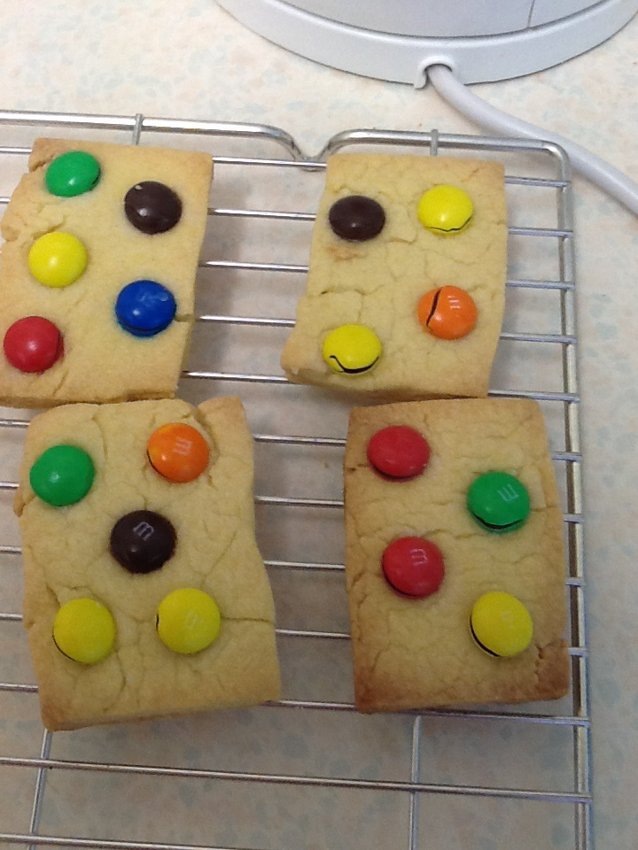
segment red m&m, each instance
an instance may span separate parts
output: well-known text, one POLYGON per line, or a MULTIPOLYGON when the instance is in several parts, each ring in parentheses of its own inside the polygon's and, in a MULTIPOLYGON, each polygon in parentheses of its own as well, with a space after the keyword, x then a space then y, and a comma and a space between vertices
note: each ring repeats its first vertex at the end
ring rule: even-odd
POLYGON ((185 423, 169 423, 155 430, 149 439, 147 446, 147 452, 151 464, 158 473, 172 482, 183 483, 191 481, 198 477, 208 466, 209 458, 209 447, 207 441, 197 429, 185 423))
POLYGON ((411 427, 399 425, 394 425, 382 429, 376 432, 368 442, 367 451, 367 457, 371 465, 382 474, 392 478, 401 479, 410 478, 422 473, 430 458, 430 449, 428 443, 420 433, 411 427))
POLYGON ((441 551, 433 542, 419 536, 407 536, 395 540, 386 547, 382 557, 382 570, 387 581, 396 591, 412 597, 423 598, 436 592, 442 583, 444 575, 444 561, 441 551))
POLYGON ((3 348, 6 359, 14 367, 24 373, 42 373, 49 369, 63 355, 63 342, 62 335, 56 325, 41 316, 27 316, 16 321, 7 329, 3 342, 3 348))

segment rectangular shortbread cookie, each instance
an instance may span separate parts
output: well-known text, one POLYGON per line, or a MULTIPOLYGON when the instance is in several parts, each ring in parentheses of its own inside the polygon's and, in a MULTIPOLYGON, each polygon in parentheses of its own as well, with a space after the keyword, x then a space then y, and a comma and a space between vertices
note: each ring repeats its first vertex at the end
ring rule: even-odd
POLYGON ((283 350, 281 364, 290 381, 324 386, 386 401, 455 396, 486 396, 490 373, 501 328, 506 277, 507 233, 503 166, 494 162, 413 155, 364 154, 336 154, 328 160, 324 189, 313 233, 306 290, 297 306, 296 323, 283 350), (478 311, 475 328, 460 339, 443 339, 424 329, 417 317, 417 306, 423 294, 450 285, 469 293, 478 311), (325 339, 332 330, 346 324, 363 324, 374 332, 382 345, 381 355, 372 369, 349 374, 334 372, 322 357, 325 339), (427 190, 445 184, 467 192, 475 209, 467 227, 445 235, 424 228, 417 216, 418 201, 427 190), (363 195, 379 203, 385 212, 385 223, 378 236, 362 241, 352 241, 336 235, 328 220, 333 203, 350 195, 363 195))
MULTIPOLYGON (((346 573, 353 646, 356 706, 363 712, 400 710, 468 704, 533 701, 563 697, 568 687, 569 671, 568 652, 563 637, 566 615, 562 517, 542 413, 534 401, 503 399, 461 399, 402 403, 355 409, 351 416, 345 460, 346 573), (504 592, 524 603, 534 625, 530 644, 518 654, 506 657, 489 654, 474 641, 469 622, 476 600, 491 591, 504 592), (467 490, 479 475, 497 471, 512 475, 526 487, 532 512, 518 529, 494 534, 479 525, 466 506, 467 490), (381 563, 387 547, 399 538, 422 537, 438 546, 444 561, 443 581, 432 595, 416 598, 396 591, 385 578, 381 563), (431 452, 423 473, 408 479, 389 478, 375 470, 368 457, 368 442, 380 429, 398 425, 409 427, 425 438, 431 452)), ((512 499, 510 487, 503 498, 512 499)))
MULTIPOLYGON (((24 619, 37 678, 44 724, 53 731, 100 723, 259 703, 279 698, 280 680, 275 640, 273 600, 268 577, 254 538, 253 445, 241 402, 235 398, 215 398, 195 408, 180 400, 150 400, 110 405, 79 404, 57 407, 35 417, 28 430, 15 509, 20 518, 25 570, 24 619), (214 599, 221 614, 221 629, 215 642, 190 655, 174 651, 159 639, 155 621, 160 602, 177 589, 199 589, 214 599), (97 663, 81 663, 62 653, 53 638, 54 621, 65 604, 78 598, 95 600, 110 610, 115 622, 115 641, 111 653, 97 663), (112 553, 112 530, 120 518, 140 509, 152 511, 168 520, 176 532, 175 553, 160 567, 148 573, 130 572, 112 553), (56 445, 71 445, 89 453, 96 472, 89 493, 73 504, 56 507, 41 498, 30 484, 32 466, 45 451, 56 445), (158 473, 146 454, 149 436, 168 422, 190 425, 202 435, 209 450, 209 461, 195 479, 179 483, 158 473)), ((159 534, 155 518, 134 526, 142 546, 159 534)), ((189 440, 182 435, 174 445, 178 456, 189 453, 189 440)), ((123 537, 116 551, 130 551, 123 537)))
MULTIPOLYGON (((44 407, 66 402, 108 402, 147 398, 173 397, 185 358, 194 319, 195 276, 206 225, 212 172, 212 157, 205 153, 136 146, 64 140, 40 139, 35 142, 29 160, 29 169, 15 189, 1 224, 4 243, 0 266, 0 338, 16 323, 26 317, 42 317, 55 325, 61 336, 61 356, 47 368, 28 371, 0 354, 0 402, 13 406, 44 407), (170 292, 175 300, 175 317, 165 329, 151 336, 133 336, 116 318, 116 302, 122 288, 139 280, 155 281, 170 292), (85 270, 73 283, 63 286, 43 285, 28 267, 31 248, 40 237, 57 232, 68 233, 82 242, 89 258, 85 270), (125 198, 131 188, 148 183, 161 183, 179 197, 182 214, 174 225, 164 217, 160 226, 169 228, 148 234, 133 225, 125 212, 125 198), (46 175, 53 161, 70 151, 82 151, 94 156, 101 169, 95 187, 74 196, 58 196, 47 189, 46 175)), ((147 207, 139 216, 149 218, 147 207)))

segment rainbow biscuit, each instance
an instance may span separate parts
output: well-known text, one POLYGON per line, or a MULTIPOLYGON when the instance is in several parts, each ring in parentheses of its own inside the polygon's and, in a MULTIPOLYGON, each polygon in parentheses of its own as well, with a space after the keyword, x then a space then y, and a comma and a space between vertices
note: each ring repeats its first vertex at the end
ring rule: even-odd
POLYGON ((4 240, 0 268, 0 337, 4 341, 0 362, 0 402, 7 405, 44 407, 67 402, 104 402, 173 396, 187 351, 193 321, 195 276, 206 225, 213 163, 209 154, 136 146, 41 139, 34 143, 28 170, 14 192, 1 224, 4 240))
POLYGON ((239 399, 219 397, 194 408, 180 400, 150 400, 108 405, 77 404, 61 406, 36 416, 29 426, 15 506, 20 522, 24 555, 24 618, 38 683, 43 720, 49 730, 68 729, 94 724, 258 703, 279 697, 279 672, 275 641, 273 600, 268 578, 254 538, 252 438, 239 399))
POLYGON ((282 353, 281 364, 290 382, 314 384, 382 400, 397 400, 452 396, 484 396, 487 392, 491 368, 501 329, 505 293, 507 233, 503 166, 485 161, 413 155, 339 154, 329 158, 312 240, 307 287, 297 306, 296 322, 282 353))
POLYGON ((542 414, 534 401, 505 399, 462 399, 399 403, 355 409, 351 415, 345 459, 346 571, 352 634, 356 705, 363 712, 400 710, 464 704, 532 701, 558 698, 567 693, 570 663, 563 635, 566 624, 565 576, 562 518, 542 414))

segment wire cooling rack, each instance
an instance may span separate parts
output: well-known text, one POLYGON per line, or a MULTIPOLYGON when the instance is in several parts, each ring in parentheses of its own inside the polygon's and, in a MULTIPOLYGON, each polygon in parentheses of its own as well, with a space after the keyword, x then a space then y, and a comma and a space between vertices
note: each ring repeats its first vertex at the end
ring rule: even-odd
POLYGON ((120 850, 394 850, 481 850, 506 847, 592 850, 593 843, 578 403, 571 198, 568 162, 557 147, 547 143, 412 132, 348 131, 331 138, 317 156, 305 156, 289 133, 267 126, 129 117, 0 112, 0 204, 4 207, 25 166, 32 140, 40 134, 210 150, 216 161, 208 229, 198 276, 198 323, 178 394, 195 403, 216 394, 237 394, 243 399, 255 438, 257 535, 275 593, 285 696, 276 705, 50 735, 40 725, 36 690, 21 622, 21 552, 11 507, 28 411, 2 410, 0 424, 0 841, 11 847, 69 847, 120 850), (363 717, 353 710, 343 555, 341 466, 349 403, 315 389, 287 384, 277 361, 305 283, 307 251, 326 158, 334 150, 353 147, 499 159, 505 163, 510 226, 506 319, 492 379, 492 395, 534 397, 544 410, 563 502, 572 686, 569 696, 557 702, 363 717))

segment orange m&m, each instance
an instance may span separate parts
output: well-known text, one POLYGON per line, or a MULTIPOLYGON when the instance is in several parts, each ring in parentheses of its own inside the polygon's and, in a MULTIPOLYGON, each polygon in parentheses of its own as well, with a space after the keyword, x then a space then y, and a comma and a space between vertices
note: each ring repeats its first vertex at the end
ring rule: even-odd
POLYGON ((462 338, 471 332, 475 326, 478 316, 476 305, 472 297, 464 290, 454 286, 446 285, 430 291, 423 295, 417 306, 417 314, 420 324, 428 331, 438 338, 450 340, 462 338))
POLYGON ((177 483, 184 483, 194 480, 207 468, 209 460, 209 447, 207 441, 197 429, 185 423, 169 423, 155 430, 149 439, 147 446, 148 457, 151 464, 158 473, 170 481, 177 483))

